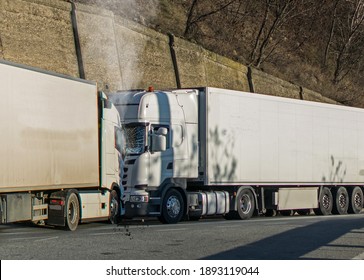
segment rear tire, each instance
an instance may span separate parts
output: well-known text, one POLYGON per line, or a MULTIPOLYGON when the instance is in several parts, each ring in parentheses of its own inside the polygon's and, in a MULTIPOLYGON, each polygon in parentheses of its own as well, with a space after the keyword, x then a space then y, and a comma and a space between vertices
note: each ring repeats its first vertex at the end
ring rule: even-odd
POLYGON ((315 209, 314 210, 314 211, 316 215, 330 215, 332 211, 333 205, 333 197, 331 192, 329 188, 325 187, 323 187, 320 194, 319 201, 319 208, 315 209))
POLYGON ((76 193, 75 192, 71 192, 67 195, 66 204, 66 229, 71 231, 75 231, 78 225, 80 218, 80 210, 78 197, 76 193))
POLYGON ((253 216, 255 209, 255 200, 254 195, 250 189, 242 189, 238 195, 237 200, 237 210, 240 219, 243 220, 251 218, 253 216))
POLYGON ((161 215, 159 219, 162 223, 171 224, 177 223, 180 222, 184 214, 184 201, 182 196, 180 192, 175 189, 170 189, 166 194, 164 197, 163 202, 161 206, 162 210, 161 215))
POLYGON ((363 207, 363 192, 360 187, 356 187, 350 191, 349 194, 350 202, 348 212, 354 214, 358 214, 362 211, 363 207))
POLYGON ((342 215, 347 214, 347 213, 349 205, 349 196, 347 191, 345 187, 339 187, 334 193, 333 198, 334 203, 332 213, 342 215))

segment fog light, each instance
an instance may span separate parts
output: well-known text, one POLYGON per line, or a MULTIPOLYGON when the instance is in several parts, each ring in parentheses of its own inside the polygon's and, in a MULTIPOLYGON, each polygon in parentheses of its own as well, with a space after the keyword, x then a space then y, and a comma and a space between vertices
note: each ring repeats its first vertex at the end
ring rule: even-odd
POLYGON ((147 202, 149 201, 149 197, 148 196, 132 195, 130 197, 130 202, 147 202))

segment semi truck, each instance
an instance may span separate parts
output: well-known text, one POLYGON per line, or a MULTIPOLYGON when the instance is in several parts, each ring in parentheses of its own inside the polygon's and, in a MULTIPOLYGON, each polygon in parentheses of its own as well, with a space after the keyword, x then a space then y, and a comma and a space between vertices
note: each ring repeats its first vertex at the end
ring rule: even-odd
POLYGON ((206 215, 222 215, 228 219, 248 219, 257 214, 270 216, 280 213, 284 215, 313 213, 322 215, 354 213, 360 213, 363 207, 364 157, 364 109, 292 99, 209 87, 188 89, 120 91, 109 96, 121 116, 123 144, 121 151, 124 160, 122 184, 124 191, 125 217, 155 216, 165 223, 176 223, 186 218, 197 220, 206 215))
POLYGON ((71 231, 75 230, 80 222, 103 220, 117 221, 123 213, 122 201, 123 189, 120 184, 122 160, 118 150, 121 127, 120 118, 116 109, 107 99, 106 95, 98 91, 95 83, 1 60, 0 65, 0 93, 1 99, 0 122, 0 224, 26 221, 66 228, 71 231))

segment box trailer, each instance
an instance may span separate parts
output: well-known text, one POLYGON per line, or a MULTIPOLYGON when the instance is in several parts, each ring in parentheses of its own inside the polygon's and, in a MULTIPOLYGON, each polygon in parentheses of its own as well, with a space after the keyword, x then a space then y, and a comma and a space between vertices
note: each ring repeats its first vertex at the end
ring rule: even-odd
POLYGON ((64 226, 74 231, 80 221, 107 219, 115 220, 122 212, 120 198, 124 192, 120 185, 120 154, 115 145, 120 127, 119 114, 103 94, 97 92, 97 87, 95 83, 4 61, 0 61, 0 97, 1 101, 0 120, 0 156, 0 213, 1 223, 6 223, 22 221, 44 222, 51 225, 64 226))
POLYGON ((202 88, 161 91, 130 91, 114 93, 110 98, 120 113, 125 140, 122 153, 126 156, 122 184, 125 190, 125 216, 130 217, 146 215, 157 216, 165 223, 176 223, 187 215, 192 219, 197 219, 203 215, 221 214, 228 218, 248 219, 255 213, 273 215, 279 211, 284 215, 293 213, 306 214, 313 210, 318 214, 332 214, 359 213, 363 207, 364 151, 364 109, 355 108, 208 87, 202 88))

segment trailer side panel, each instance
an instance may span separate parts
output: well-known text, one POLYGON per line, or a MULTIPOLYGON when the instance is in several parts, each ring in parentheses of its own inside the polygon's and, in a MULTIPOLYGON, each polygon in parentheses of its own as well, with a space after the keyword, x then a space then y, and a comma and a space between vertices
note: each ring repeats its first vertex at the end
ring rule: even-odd
POLYGON ((207 140, 206 148, 203 152, 205 163, 205 184, 210 185, 246 184, 263 185, 313 185, 336 184, 362 184, 364 177, 364 110, 355 108, 268 96, 211 88, 207 88, 205 94, 200 95, 206 103, 205 119, 202 124, 207 140))
POLYGON ((99 186, 98 117, 97 96, 97 88, 95 84, 67 78, 53 74, 27 69, 7 63, 0 63, 0 97, 1 101, 0 120, 0 129, 1 133, 0 142, 0 193, 26 191, 48 190, 61 188, 99 186))

